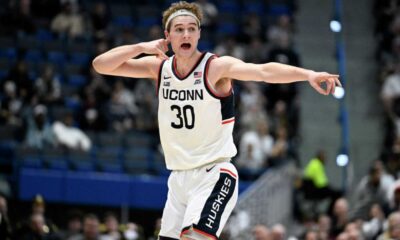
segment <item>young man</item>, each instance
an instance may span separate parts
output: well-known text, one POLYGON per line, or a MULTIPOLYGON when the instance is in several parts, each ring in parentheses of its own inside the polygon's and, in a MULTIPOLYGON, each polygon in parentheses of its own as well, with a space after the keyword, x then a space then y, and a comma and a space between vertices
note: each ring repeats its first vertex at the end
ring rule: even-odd
POLYGON ((318 72, 276 63, 252 64, 228 56, 218 57, 210 53, 201 53, 197 48, 202 17, 198 6, 184 2, 173 3, 163 14, 163 26, 165 30, 165 38, 152 41, 118 47, 100 55, 94 59, 93 66, 99 73, 136 78, 148 78, 156 81, 159 101, 158 117, 161 141, 165 156, 167 168, 172 171, 168 181, 169 192, 162 219, 162 224, 159 239, 217 239, 236 203, 238 194, 238 173, 229 160, 236 155, 236 148, 233 142, 232 134, 234 122, 232 79, 246 81, 262 81, 272 83, 287 83, 306 80, 320 93, 326 95, 333 92, 336 84, 340 85, 337 75, 318 72), (171 57, 165 55, 170 44, 175 55, 171 57), (327 84, 326 91, 319 85, 323 82, 327 84), (134 59, 141 54, 152 55, 134 59))

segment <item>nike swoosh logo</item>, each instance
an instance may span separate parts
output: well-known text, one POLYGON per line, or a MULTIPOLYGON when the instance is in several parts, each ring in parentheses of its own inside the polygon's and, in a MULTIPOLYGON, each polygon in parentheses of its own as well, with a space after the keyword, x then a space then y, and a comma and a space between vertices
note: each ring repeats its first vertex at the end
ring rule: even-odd
POLYGON ((210 168, 206 169, 206 172, 208 172, 212 170, 216 165, 215 165, 210 168))
POLYGON ((172 76, 166 77, 168 76, 164 76, 163 79, 170 79, 171 77, 172 76))

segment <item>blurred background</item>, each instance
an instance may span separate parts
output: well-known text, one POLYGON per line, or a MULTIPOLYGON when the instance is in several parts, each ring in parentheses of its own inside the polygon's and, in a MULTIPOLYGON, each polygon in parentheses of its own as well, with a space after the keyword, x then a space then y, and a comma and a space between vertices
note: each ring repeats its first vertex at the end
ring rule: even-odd
MULTIPOLYGON (((240 193, 238 205, 223 232, 221 239, 254 239, 258 240, 307 239, 400 239, 400 0, 319 1, 315 0, 197 0, 204 13, 199 49, 216 53, 221 56, 228 55, 253 63, 277 62, 340 74, 343 88, 338 88, 334 96, 320 96, 306 82, 284 85, 234 82, 236 121, 234 137, 239 153, 233 160, 240 174, 240 193)), ((0 239, 66 239, 71 240, 88 239, 157 239, 162 211, 166 197, 168 176, 158 135, 156 91, 154 81, 103 76, 96 73, 90 65, 94 57, 114 47, 162 38, 161 13, 174 1, 160 0, 0 0, 0 239)))

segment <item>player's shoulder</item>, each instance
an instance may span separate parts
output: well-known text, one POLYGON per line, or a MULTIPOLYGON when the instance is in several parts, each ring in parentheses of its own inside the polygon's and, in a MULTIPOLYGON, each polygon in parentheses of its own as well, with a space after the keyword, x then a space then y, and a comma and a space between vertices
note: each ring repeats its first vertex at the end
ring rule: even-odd
POLYGON ((230 56, 221 56, 213 55, 213 58, 211 62, 210 63, 210 67, 213 68, 219 69, 220 68, 224 68, 228 67, 233 64, 242 61, 238 59, 230 56))

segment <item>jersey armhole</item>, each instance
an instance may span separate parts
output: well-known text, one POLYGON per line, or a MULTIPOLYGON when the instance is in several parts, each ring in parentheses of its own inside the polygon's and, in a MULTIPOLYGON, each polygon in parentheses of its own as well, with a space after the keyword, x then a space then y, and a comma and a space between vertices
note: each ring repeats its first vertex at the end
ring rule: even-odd
POLYGON ((158 96, 160 86, 161 82, 161 74, 163 66, 166 60, 164 60, 160 63, 158 71, 158 76, 156 80, 156 96, 158 96))
POLYGON ((212 55, 207 61, 205 67, 204 79, 205 87, 209 94, 215 98, 219 99, 228 97, 232 95, 233 93, 233 85, 232 80, 230 81, 231 85, 231 87, 227 94, 221 94, 217 93, 208 80, 208 74, 209 66, 212 60, 213 60, 219 57, 216 55, 212 55))

